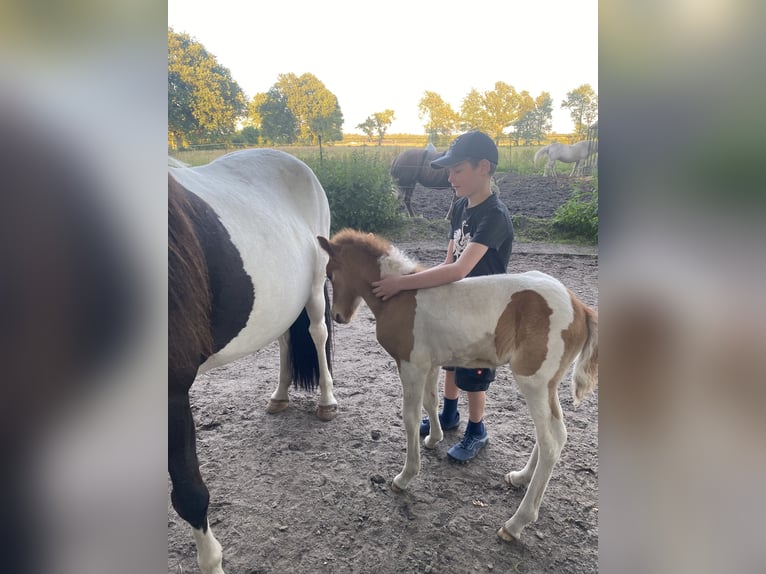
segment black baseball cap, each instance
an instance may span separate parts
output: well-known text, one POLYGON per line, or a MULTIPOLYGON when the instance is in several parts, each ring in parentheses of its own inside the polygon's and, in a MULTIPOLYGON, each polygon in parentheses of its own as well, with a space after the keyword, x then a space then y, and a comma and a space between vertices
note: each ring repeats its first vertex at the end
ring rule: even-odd
POLYGON ((486 159, 497 166, 498 160, 498 150, 494 142, 489 136, 482 132, 478 131, 470 131, 459 136, 453 141, 445 155, 431 162, 431 168, 436 169, 453 166, 470 159, 475 160, 486 159))

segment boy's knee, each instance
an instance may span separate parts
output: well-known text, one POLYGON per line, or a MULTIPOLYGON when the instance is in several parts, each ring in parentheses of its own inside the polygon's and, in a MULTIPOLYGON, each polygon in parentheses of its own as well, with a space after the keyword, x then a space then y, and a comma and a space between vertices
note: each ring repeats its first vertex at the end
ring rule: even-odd
POLYGON ((477 369, 455 368, 455 385, 462 390, 470 392, 485 391, 489 388, 490 383, 495 379, 495 369, 481 368, 477 369))

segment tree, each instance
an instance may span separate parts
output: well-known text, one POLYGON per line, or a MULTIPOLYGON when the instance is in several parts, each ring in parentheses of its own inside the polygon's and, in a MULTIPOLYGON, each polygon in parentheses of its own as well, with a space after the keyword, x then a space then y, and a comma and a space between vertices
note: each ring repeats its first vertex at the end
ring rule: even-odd
POLYGON ((495 83, 495 89, 484 93, 484 104, 486 116, 485 122, 482 126, 483 131, 495 139, 496 141, 505 134, 505 130, 511 127, 516 120, 520 117, 520 97, 513 86, 512 86, 499 81, 495 83))
POLYGON ((253 105, 258 101, 262 102, 254 110, 260 120, 261 133, 264 139, 275 144, 289 144, 294 141, 297 133, 297 122, 287 104, 287 98, 276 86, 272 86, 265 95, 259 95, 254 98, 253 105))
POLYGON ((297 136, 299 140, 312 144, 317 137, 321 136, 324 141, 340 141, 342 137, 343 116, 336 96, 325 87, 323 83, 310 73, 306 73, 300 76, 289 74, 280 74, 274 87, 285 99, 286 105, 296 122, 297 136))
POLYGON ((208 140, 218 141, 235 132, 238 120, 244 116, 246 111, 246 99, 243 91, 233 79, 229 70, 218 62, 202 45, 187 34, 178 34, 168 27, 168 132, 180 148, 185 140, 193 142, 208 140))
POLYGON ((487 116, 484 97, 476 89, 472 89, 463 100, 461 105, 459 127, 462 132, 468 131, 474 129, 479 129, 487 123, 487 116))
MULTIPOLYGON (((522 107, 525 110, 520 118, 514 122, 516 141, 518 145, 520 139, 524 140, 526 145, 533 142, 538 143, 551 131, 552 123, 552 112, 553 102, 549 92, 542 92, 532 103, 531 110, 529 107, 529 102, 525 97, 522 107)), ((526 94, 528 97, 528 93, 522 91, 522 95, 526 94)))
POLYGON ((363 123, 357 125, 356 127, 364 132, 368 136, 368 140, 372 140, 373 136, 377 136, 378 140, 377 145, 381 146, 386 132, 395 118, 394 110, 387 109, 382 112, 377 112, 368 117, 363 123))
POLYGON ((570 115, 575 125, 575 133, 579 139, 584 139, 587 137, 588 127, 598 118, 598 96, 589 84, 585 84, 567 93, 566 99, 561 103, 561 107, 570 109, 570 115))
POLYGON ((440 136, 450 137, 458 126, 459 116, 448 103, 444 102, 440 95, 434 92, 426 91, 418 104, 419 114, 419 118, 427 120, 424 126, 425 130, 432 140, 436 140, 440 136))

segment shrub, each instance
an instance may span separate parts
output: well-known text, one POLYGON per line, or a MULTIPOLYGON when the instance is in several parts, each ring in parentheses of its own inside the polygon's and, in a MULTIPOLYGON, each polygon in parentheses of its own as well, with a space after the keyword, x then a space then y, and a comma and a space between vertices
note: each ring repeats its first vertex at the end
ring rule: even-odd
POLYGON ((327 194, 332 216, 332 232, 338 231, 346 226, 363 231, 377 232, 389 228, 398 221, 398 199, 394 193, 389 172, 389 162, 380 160, 376 154, 367 154, 362 151, 355 151, 351 153, 332 157, 325 156, 320 162, 318 155, 303 159, 315 172, 327 194))
POLYGON ((592 243, 598 243, 598 190, 597 185, 593 191, 585 192, 578 188, 574 190, 569 200, 557 210, 553 218, 554 228, 574 239, 580 239, 592 243))

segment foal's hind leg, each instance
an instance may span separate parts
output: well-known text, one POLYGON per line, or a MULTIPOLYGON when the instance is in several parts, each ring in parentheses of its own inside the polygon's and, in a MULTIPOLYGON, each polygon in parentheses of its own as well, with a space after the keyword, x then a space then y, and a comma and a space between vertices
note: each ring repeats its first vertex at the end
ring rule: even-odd
POLYGON ((224 574, 222 567, 222 548, 209 527, 207 515, 209 500, 209 492, 200 475, 196 449, 195 431, 187 391, 169 391, 168 426, 168 461, 172 487, 171 499, 173 507, 180 516, 191 525, 198 552, 197 559, 202 574, 224 574))
MULTIPOLYGON (((496 534, 506 541, 520 538, 521 532, 528 524, 537 520, 540 505, 554 466, 558 460, 566 440, 566 430, 562 419, 562 415, 556 391, 550 398, 548 385, 549 377, 538 375, 530 377, 517 376, 517 381, 526 401, 535 426, 536 444, 527 466, 518 473, 509 473, 514 479, 518 478, 522 484, 532 469, 532 475, 524 497, 517 511, 501 528, 496 534)), ((560 373, 557 373, 556 380, 560 380, 560 373)))

